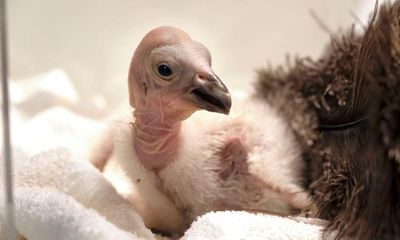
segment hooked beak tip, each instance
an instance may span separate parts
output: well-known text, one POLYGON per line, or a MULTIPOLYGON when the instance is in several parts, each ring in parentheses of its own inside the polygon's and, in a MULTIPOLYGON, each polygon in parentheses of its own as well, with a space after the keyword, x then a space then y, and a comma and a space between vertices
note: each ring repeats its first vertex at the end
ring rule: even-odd
POLYGON ((191 93, 194 97, 195 103, 202 109, 212 112, 222 113, 225 114, 229 114, 231 107, 232 102, 231 100, 231 96, 227 88, 219 78, 215 74, 210 74, 206 80, 201 80, 204 78, 199 78, 195 80, 197 86, 191 93))

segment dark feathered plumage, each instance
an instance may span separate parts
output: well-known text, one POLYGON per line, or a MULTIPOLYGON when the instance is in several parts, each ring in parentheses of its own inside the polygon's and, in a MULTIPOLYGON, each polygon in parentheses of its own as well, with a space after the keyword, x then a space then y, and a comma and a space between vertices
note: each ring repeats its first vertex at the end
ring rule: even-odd
POLYGON ((316 216, 330 220, 327 231, 338 230, 337 238, 366 239, 393 239, 400 238, 400 80, 400 0, 391 5, 385 4, 375 10, 370 21, 363 34, 359 35, 354 33, 353 28, 344 36, 334 37, 325 54, 317 61, 306 58, 296 60, 293 65, 287 68, 260 70, 256 88, 259 96, 278 107, 285 114, 303 149, 304 158, 310 167, 305 176, 305 184, 310 189, 316 204, 316 216))

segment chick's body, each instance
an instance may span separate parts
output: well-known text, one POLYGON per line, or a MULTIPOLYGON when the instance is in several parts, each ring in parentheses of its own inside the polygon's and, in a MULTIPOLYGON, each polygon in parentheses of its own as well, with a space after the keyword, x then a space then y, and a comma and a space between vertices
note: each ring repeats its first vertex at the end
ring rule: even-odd
POLYGON ((119 193, 132 202, 148 227, 177 234, 182 231, 198 216, 208 211, 229 209, 267 212, 284 215, 292 213, 292 209, 304 209, 308 204, 308 199, 301 186, 300 174, 302 170, 302 162, 299 149, 283 118, 270 105, 252 98, 242 101, 234 101, 235 105, 229 116, 225 115, 230 112, 232 103, 231 96, 227 88, 211 68, 211 54, 203 45, 193 40, 182 30, 172 27, 161 27, 153 30, 147 34, 137 48, 131 62, 128 78, 129 95, 134 117, 116 122, 110 136, 106 141, 110 147, 103 145, 95 155, 101 158, 111 156, 103 161, 94 159, 95 165, 103 169, 105 175, 113 184, 119 193))
POLYGON ((104 173, 122 195, 129 199, 138 210, 148 226, 170 232, 181 231, 197 217, 209 211, 224 210, 246 210, 284 215, 294 213, 293 209, 304 209, 309 203, 308 197, 301 186, 301 173, 303 168, 299 149, 292 134, 288 129, 285 122, 272 107, 255 99, 248 99, 234 102, 230 116, 199 111, 183 122, 181 133, 181 145, 177 157, 163 169, 157 173, 149 171, 140 164, 132 148, 133 144, 131 135, 134 130, 130 125, 129 120, 115 123, 117 127, 113 134, 114 151, 112 156, 105 166, 104 173))

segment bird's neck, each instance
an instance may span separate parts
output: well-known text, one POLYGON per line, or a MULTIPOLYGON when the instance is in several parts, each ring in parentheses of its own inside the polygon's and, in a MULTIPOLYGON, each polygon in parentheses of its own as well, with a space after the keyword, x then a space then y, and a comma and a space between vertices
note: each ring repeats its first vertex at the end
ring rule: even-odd
POLYGON ((145 112, 136 109, 134 112, 135 120, 133 124, 134 130, 134 147, 139 160, 148 169, 157 172, 164 168, 176 158, 181 144, 180 132, 181 132, 182 119, 173 114, 166 112, 159 113, 155 111, 145 112))

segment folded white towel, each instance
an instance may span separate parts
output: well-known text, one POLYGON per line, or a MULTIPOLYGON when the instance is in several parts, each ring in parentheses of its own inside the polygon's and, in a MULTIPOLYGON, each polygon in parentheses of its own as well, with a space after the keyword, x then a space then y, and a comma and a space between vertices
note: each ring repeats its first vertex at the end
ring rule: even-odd
POLYGON ((73 161, 72 157, 66 149, 61 148, 39 154, 29 159, 20 159, 15 161, 15 168, 14 175, 16 190, 16 211, 17 231, 30 239, 111 239, 155 239, 150 230, 145 227, 143 221, 131 204, 118 194, 109 182, 104 178, 100 172, 87 162, 79 161, 73 161), (48 235, 50 238, 41 238, 48 235), (102 234, 103 230, 109 232, 102 234), (56 238, 50 236, 57 234, 56 238), (99 238, 99 234, 104 237, 99 238))
POLYGON ((319 220, 315 222, 316 224, 306 221, 303 222, 303 219, 293 219, 270 215, 258 214, 254 214, 242 211, 224 211, 222 212, 211 212, 204 215, 199 218, 194 222, 189 230, 185 234, 182 240, 245 240, 249 239, 254 240, 261 239, 265 240, 272 239, 270 240, 307 239, 322 239, 323 223, 319 220))
POLYGON ((49 188, 19 188, 16 192, 16 199, 15 203, 16 215, 16 223, 18 231, 22 236, 26 236, 30 240, 51 240, 55 239, 62 240, 75 240, 79 239, 90 240, 129 240, 140 239, 131 233, 121 230, 101 216, 94 210, 86 208, 67 195, 57 190, 49 188))

